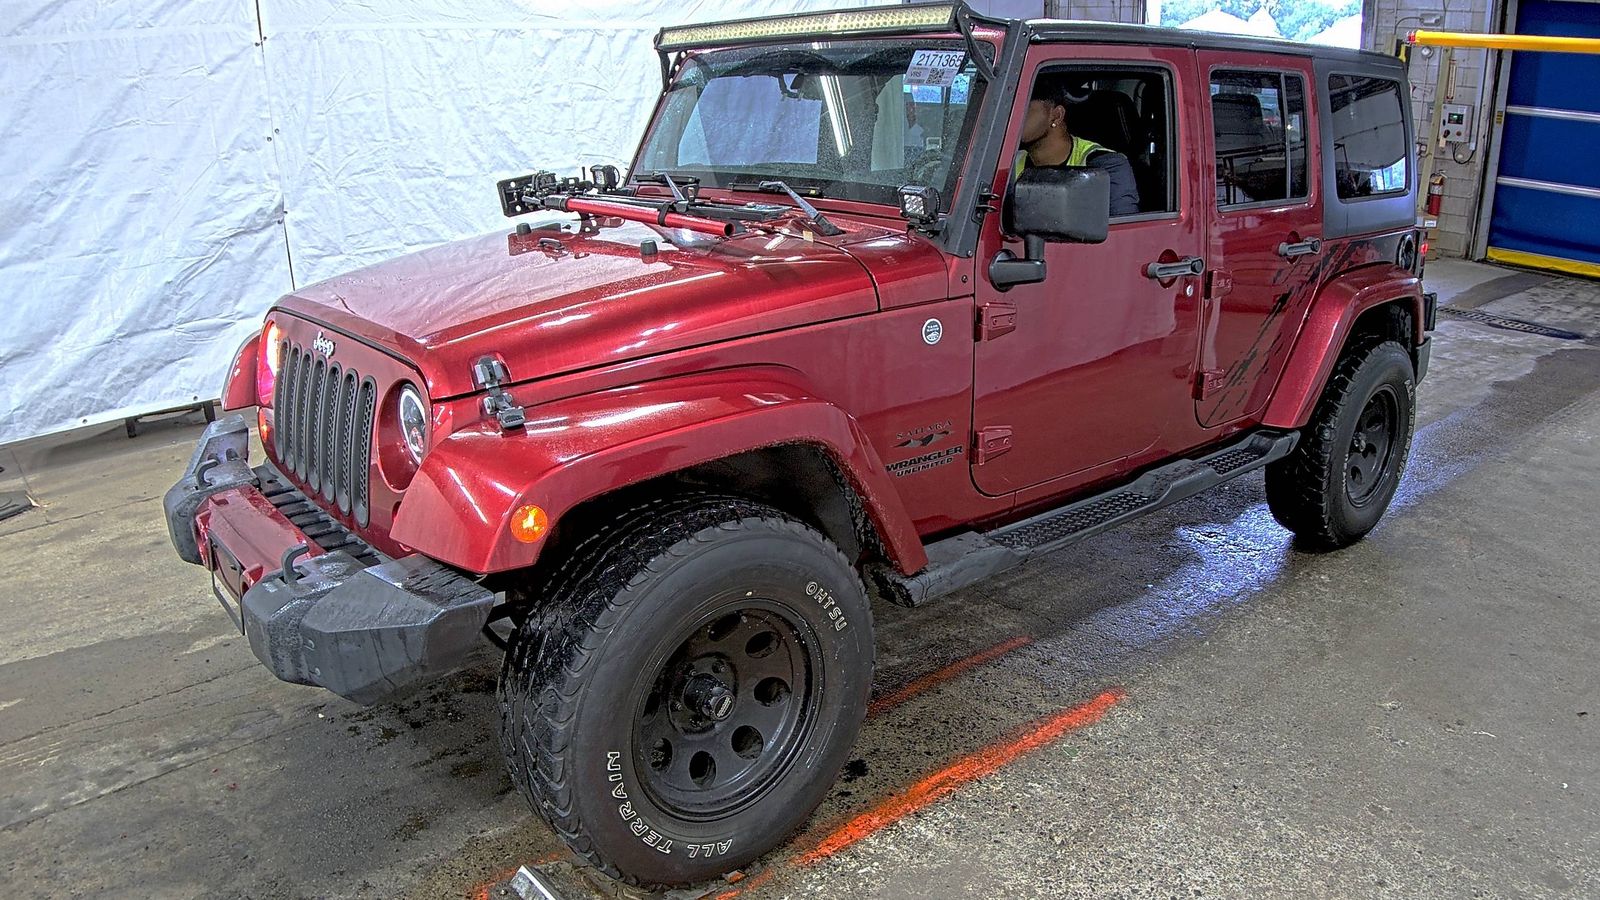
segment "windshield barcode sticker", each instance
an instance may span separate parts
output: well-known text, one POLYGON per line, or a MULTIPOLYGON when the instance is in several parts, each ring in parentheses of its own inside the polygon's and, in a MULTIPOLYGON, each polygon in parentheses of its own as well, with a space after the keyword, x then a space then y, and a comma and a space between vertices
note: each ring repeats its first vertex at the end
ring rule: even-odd
POLYGON ((945 87, 952 86, 966 56, 965 51, 953 50, 930 50, 925 49, 915 51, 904 77, 904 85, 923 85, 945 87))

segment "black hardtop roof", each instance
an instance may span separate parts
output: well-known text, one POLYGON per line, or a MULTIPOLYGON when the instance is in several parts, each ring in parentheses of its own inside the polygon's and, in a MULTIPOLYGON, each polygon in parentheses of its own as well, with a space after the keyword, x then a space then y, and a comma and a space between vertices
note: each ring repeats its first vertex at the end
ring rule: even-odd
POLYGON ((1399 70, 1404 68, 1402 61, 1393 56, 1371 51, 1326 46, 1277 38, 1235 35, 1169 27, 1073 20, 1033 19, 1024 23, 1031 33, 1031 39, 1037 42, 1089 42, 1188 47, 1198 49, 1237 50, 1294 55, 1399 70))
MULTIPOLYGON (((1287 40, 1153 26, 1078 20, 1000 18, 974 11, 962 0, 953 2, 914 3, 844 8, 832 11, 847 14, 899 11, 922 7, 943 7, 953 10, 948 26, 925 26, 879 30, 880 35, 928 33, 958 27, 958 23, 1002 29, 1012 35, 1023 33, 1033 42, 1091 42, 1276 53, 1386 70, 1391 74, 1404 73, 1404 62, 1393 56, 1377 52, 1325 46, 1287 40)), ((803 13, 792 13, 701 23, 706 26, 729 25, 777 20, 814 18, 829 11, 815 10, 803 13)), ((783 38, 754 37, 710 42, 707 47, 770 43, 783 38)), ((694 25, 663 28, 657 37, 657 47, 668 32, 694 25)), ((849 36, 868 36, 864 33, 849 36)))

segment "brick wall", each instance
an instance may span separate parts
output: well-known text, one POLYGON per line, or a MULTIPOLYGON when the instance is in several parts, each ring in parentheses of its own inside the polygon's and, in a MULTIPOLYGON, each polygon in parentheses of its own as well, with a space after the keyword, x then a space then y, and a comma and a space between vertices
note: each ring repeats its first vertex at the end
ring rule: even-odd
MULTIPOLYGON (((1485 113, 1492 103, 1493 66, 1499 64, 1487 50, 1455 50, 1456 72, 1454 102, 1471 104, 1474 108, 1475 145, 1451 145, 1438 156, 1436 170, 1446 175, 1446 189, 1439 223, 1433 234, 1433 249, 1442 256, 1467 256, 1479 205, 1479 189, 1483 176, 1490 116, 1485 113), (1452 151, 1464 164, 1451 157, 1452 151)), ((1456 0, 1445 5, 1435 0, 1423 0, 1420 4, 1395 0, 1366 0, 1364 7, 1364 46, 1389 53, 1395 36, 1423 27, 1437 30, 1486 32, 1498 29, 1499 5, 1495 0, 1456 0), (1418 17, 1439 16, 1439 23, 1424 25, 1418 17)), ((1422 55, 1417 48, 1411 64, 1413 111, 1420 137, 1431 129, 1442 50, 1435 47, 1430 55, 1422 55)), ((1419 149, 1425 154, 1434 153, 1435 143, 1419 149)), ((1424 175, 1429 169, 1426 155, 1421 164, 1424 175)))

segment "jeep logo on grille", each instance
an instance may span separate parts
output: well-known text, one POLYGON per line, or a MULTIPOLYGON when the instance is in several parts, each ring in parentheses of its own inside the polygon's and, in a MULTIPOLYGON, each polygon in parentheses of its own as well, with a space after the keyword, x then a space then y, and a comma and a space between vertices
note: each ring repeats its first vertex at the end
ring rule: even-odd
POLYGON ((320 330, 312 343, 312 349, 326 357, 331 357, 335 350, 335 345, 334 341, 326 337, 320 330))

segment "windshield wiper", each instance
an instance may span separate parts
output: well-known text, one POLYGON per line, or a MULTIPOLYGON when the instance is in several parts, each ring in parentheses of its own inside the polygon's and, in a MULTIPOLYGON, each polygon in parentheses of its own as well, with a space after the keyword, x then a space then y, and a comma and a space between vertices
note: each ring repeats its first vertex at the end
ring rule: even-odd
POLYGON ((818 232, 826 236, 835 236, 843 233, 843 230, 834 225, 813 205, 783 181, 779 180, 765 180, 759 182, 731 183, 728 188, 735 190, 756 191, 765 193, 786 194, 815 227, 818 232))

